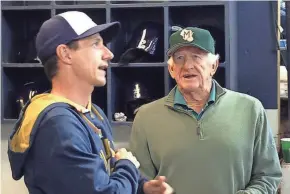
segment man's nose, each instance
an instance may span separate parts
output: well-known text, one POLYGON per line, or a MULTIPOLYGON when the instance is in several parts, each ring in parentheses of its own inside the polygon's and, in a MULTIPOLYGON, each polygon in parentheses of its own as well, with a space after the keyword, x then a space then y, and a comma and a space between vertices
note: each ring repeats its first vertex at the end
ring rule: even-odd
POLYGON ((191 58, 187 58, 187 59, 184 64, 183 67, 183 68, 187 69, 191 69, 194 68, 194 62, 191 58))
POLYGON ((114 58, 114 55, 108 48, 104 46, 103 60, 108 60, 106 61, 111 60, 114 58))

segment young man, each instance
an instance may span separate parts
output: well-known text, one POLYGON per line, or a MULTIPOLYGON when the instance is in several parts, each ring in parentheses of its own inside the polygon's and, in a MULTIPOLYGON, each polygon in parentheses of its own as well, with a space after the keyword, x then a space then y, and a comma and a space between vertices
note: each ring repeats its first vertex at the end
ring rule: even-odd
POLYGON ((171 187, 164 182, 165 177, 159 177, 155 180, 148 181, 140 176, 138 171, 139 163, 133 155, 124 148, 115 153, 111 128, 107 118, 99 107, 91 103, 90 99, 94 87, 103 87, 106 83, 105 71, 108 66, 108 61, 113 58, 113 54, 104 44, 109 42, 119 31, 120 26, 119 22, 97 25, 85 13, 74 11, 70 11, 55 16, 43 23, 37 36, 36 45, 38 56, 44 66, 45 73, 52 83, 52 88, 51 92, 38 95, 26 104, 15 126, 10 138, 8 153, 14 180, 19 180, 23 175, 29 193, 38 194, 112 194, 118 193, 122 194, 149 193, 172 193, 171 187))
POLYGON ((274 140, 271 133, 271 129, 264 109, 260 101, 248 95, 235 92, 221 87, 213 77, 218 67, 219 55, 215 53, 215 42, 209 31, 203 29, 188 27, 172 34, 170 38, 168 69, 172 78, 176 80, 177 86, 165 97, 140 108, 134 120, 130 146, 132 152, 141 163, 140 171, 148 178, 152 178, 159 174, 165 175, 169 183, 178 194, 187 194, 191 193, 206 194, 276 194, 282 175, 278 156, 274 140))

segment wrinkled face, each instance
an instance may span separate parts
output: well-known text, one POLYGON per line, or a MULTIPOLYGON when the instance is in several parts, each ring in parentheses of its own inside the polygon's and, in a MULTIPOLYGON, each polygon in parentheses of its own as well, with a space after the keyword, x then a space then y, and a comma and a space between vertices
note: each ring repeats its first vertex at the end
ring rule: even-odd
POLYGON ((178 87, 183 90, 187 92, 192 92, 201 89, 205 88, 211 81, 213 76, 216 71, 218 64, 216 61, 211 61, 208 56, 208 53, 198 48, 194 47, 182 47, 175 52, 171 57, 168 67, 171 77, 176 80, 178 87))
POLYGON ((105 46, 104 46, 102 37, 98 33, 87 38, 78 41, 78 49, 68 49, 67 57, 64 56, 66 63, 70 65, 73 73, 78 78, 79 82, 83 82, 93 86, 104 86, 106 83, 106 70, 108 66, 108 61, 112 59, 113 55, 111 51, 105 46))

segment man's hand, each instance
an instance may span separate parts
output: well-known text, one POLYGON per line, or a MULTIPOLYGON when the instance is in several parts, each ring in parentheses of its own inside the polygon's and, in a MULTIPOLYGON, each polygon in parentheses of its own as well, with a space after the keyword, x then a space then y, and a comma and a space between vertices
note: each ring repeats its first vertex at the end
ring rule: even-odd
POLYGON ((115 153, 115 158, 118 160, 123 159, 127 159, 131 161, 136 167, 137 168, 141 167, 140 166, 140 163, 138 161, 133 155, 132 153, 127 151, 125 148, 122 148, 115 153))
POLYGON ((167 179, 163 176, 160 176, 155 179, 156 180, 151 180, 145 183, 143 187, 144 193, 147 194, 173 194, 174 192, 173 188, 165 182, 166 180, 167 179))

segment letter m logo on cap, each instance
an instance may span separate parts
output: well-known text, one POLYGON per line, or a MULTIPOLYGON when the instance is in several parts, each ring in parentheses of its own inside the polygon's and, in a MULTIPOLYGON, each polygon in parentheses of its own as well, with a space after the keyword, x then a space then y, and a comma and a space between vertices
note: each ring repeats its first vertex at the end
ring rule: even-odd
POLYGON ((182 35, 183 40, 185 40, 189 42, 192 42, 194 40, 193 35, 193 31, 185 29, 183 29, 180 33, 181 37, 182 35))

